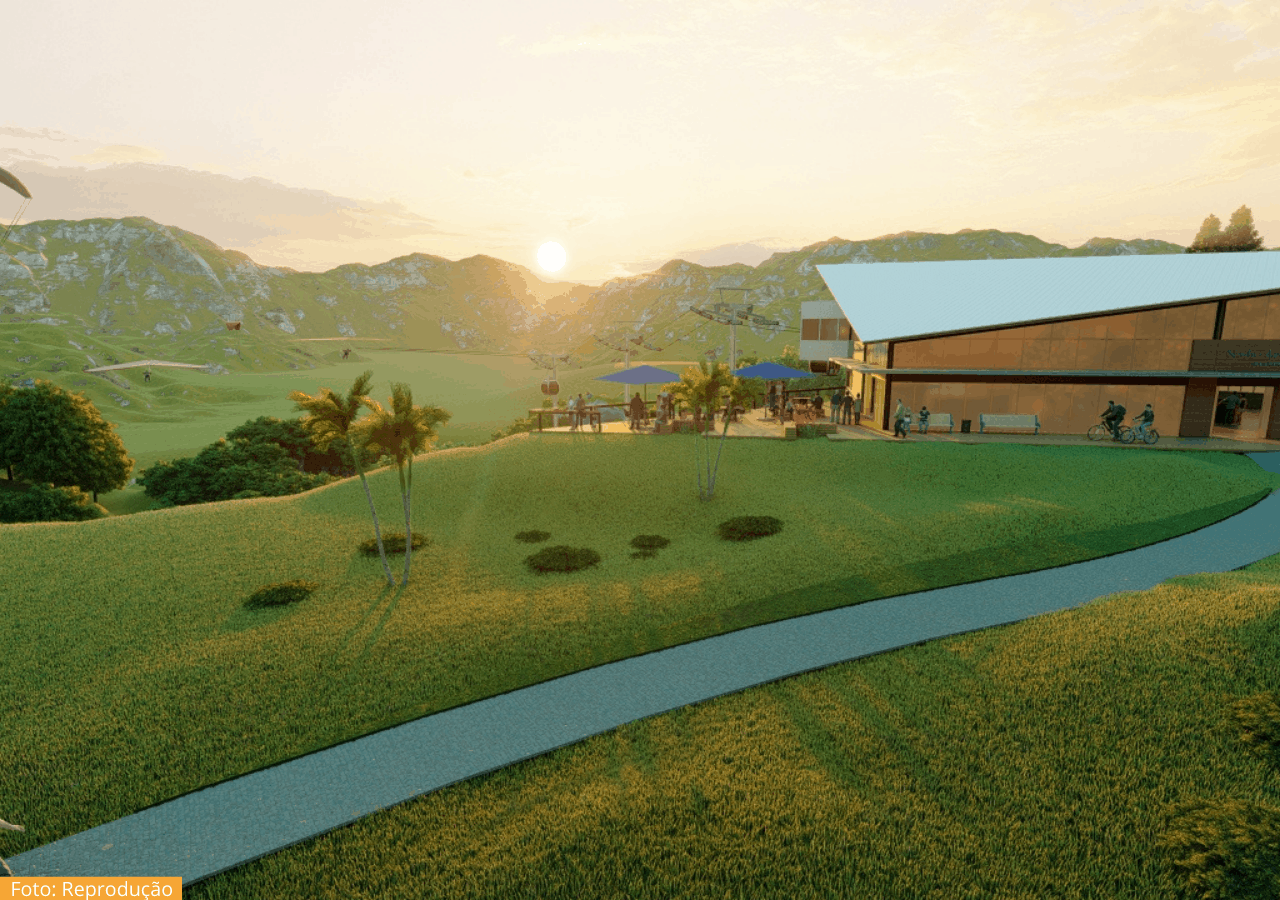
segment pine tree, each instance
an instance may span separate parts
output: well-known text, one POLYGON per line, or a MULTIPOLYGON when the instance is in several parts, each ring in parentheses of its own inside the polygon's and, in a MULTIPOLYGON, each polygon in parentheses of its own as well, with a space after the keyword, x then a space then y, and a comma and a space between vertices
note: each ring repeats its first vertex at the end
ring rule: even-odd
POLYGON ((1251 210, 1243 205, 1234 212, 1224 233, 1224 243, 1231 251, 1248 251, 1261 250, 1263 242, 1255 227, 1251 210))
POLYGON ((1222 241, 1221 223, 1216 215, 1210 214, 1203 222, 1191 246, 1186 249, 1186 253, 1215 252, 1218 248, 1222 241))

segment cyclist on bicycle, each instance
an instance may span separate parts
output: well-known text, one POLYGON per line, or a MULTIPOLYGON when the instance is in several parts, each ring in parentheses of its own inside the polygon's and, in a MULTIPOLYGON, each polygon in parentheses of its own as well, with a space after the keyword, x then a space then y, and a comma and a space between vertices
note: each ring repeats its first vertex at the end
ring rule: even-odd
POLYGON ((1104 425, 1110 430, 1113 436, 1113 440, 1119 440, 1119 427, 1123 424, 1123 420, 1126 410, 1124 406, 1115 404, 1114 401, 1108 400, 1109 405, 1107 410, 1100 414, 1103 420, 1104 425))
POLYGON ((1134 417, 1134 421, 1139 423, 1137 429, 1137 438, 1145 441, 1147 430, 1154 422, 1154 412, 1151 404, 1147 404, 1144 411, 1137 416, 1134 417))

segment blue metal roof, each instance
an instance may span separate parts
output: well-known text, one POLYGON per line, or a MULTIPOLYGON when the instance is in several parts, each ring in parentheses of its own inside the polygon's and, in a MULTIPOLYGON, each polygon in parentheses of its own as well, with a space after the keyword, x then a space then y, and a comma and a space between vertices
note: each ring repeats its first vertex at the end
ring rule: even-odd
POLYGON ((1105 313, 1236 294, 1280 290, 1280 252, 1241 252, 1233 253, 1175 254, 890 263, 817 265, 818 270, 861 342, 893 340, 927 334, 984 329, 1046 319, 1105 313))

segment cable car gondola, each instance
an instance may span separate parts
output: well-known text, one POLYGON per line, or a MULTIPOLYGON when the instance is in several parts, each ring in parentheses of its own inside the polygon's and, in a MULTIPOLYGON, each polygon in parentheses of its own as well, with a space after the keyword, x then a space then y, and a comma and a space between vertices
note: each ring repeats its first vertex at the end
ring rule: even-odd
POLYGON ((554 396, 558 394, 559 390, 558 381, 551 379, 546 379, 541 385, 542 394, 554 396))
POLYGON ((227 330, 234 330, 238 331, 241 330, 241 322, 239 321, 231 322, 229 321, 225 323, 227 330))

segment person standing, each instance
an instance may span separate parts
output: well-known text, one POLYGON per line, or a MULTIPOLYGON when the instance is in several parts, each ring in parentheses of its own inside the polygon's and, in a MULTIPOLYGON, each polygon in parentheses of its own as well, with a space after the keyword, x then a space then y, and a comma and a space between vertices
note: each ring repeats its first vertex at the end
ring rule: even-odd
POLYGON ((845 393, 843 388, 839 388, 834 393, 832 399, 831 406, 830 423, 834 424, 838 423, 845 393))
POLYGON ((642 423, 645 418, 646 410, 645 403, 637 391, 630 402, 630 430, 636 431, 640 429, 642 423))
POLYGON ((843 409, 842 424, 847 425, 851 424, 851 420, 853 412, 854 400, 852 393, 846 390, 843 400, 843 409))
POLYGON ((1220 404, 1222 411, 1220 419, 1220 424, 1227 426, 1234 426, 1235 418, 1235 411, 1238 404, 1237 394, 1233 392, 1228 394, 1220 404))
POLYGON ((863 402, 860 392, 856 397, 853 404, 854 422, 855 425, 860 425, 860 417, 863 410, 863 402))
POLYGON ((150 372, 149 366, 144 372, 144 381, 149 383, 151 375, 151 370, 150 372))
POLYGON ((909 438, 910 427, 912 420, 912 409, 908 406, 904 406, 902 434, 902 438, 905 439, 909 438))
POLYGON ((894 436, 897 437, 901 435, 902 429, 903 419, 905 412, 905 407, 902 400, 899 398, 894 414, 894 436))
POLYGON ((1243 415, 1247 408, 1248 402, 1242 392, 1237 392, 1237 404, 1235 412, 1234 424, 1238 425, 1242 422, 1243 415))

